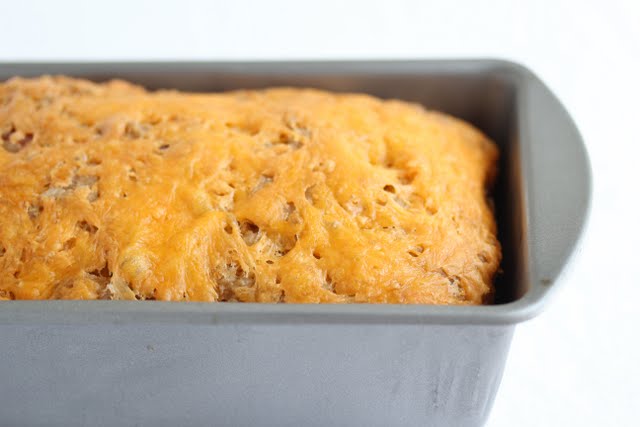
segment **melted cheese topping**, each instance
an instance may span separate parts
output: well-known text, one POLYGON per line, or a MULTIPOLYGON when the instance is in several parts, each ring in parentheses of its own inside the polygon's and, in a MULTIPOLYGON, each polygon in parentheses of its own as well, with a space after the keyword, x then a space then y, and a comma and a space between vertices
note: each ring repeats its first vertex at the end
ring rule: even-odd
POLYGON ((501 257, 495 223, 484 193, 494 174, 498 150, 482 133, 460 120, 401 101, 384 101, 365 95, 341 95, 307 89, 275 89, 214 94, 189 94, 170 91, 151 92, 117 80, 102 85, 58 76, 33 79, 13 79, 0 85, 0 299, 135 299, 262 302, 479 304, 489 297, 501 257))

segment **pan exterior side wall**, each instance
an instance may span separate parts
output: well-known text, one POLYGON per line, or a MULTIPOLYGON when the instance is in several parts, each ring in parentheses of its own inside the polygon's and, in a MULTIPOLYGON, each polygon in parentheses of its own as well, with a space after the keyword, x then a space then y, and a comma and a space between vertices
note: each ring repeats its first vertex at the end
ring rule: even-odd
POLYGON ((351 425, 481 425, 487 417, 500 381, 514 326, 424 325, 332 325, 320 324, 294 325, 150 325, 20 326, 0 326, 3 343, 0 355, 0 418, 4 424, 19 426, 52 425, 66 426, 151 425, 290 425, 343 425, 348 420, 351 425))

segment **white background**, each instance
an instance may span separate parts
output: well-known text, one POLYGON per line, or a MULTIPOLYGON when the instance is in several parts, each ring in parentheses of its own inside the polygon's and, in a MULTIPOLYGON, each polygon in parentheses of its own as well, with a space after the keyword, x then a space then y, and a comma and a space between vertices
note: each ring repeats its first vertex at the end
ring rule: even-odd
POLYGON ((555 299, 544 314, 518 327, 504 377, 488 426, 608 426, 640 425, 640 319, 638 305, 640 301, 640 219, 640 4, 639 0, 508 1, 410 1, 366 2, 326 1, 212 2, 183 0, 177 3, 124 1, 92 2, 1 0, 0 11, 0 60, 60 60, 231 59, 501 57, 519 61, 533 69, 560 97, 574 117, 588 145, 594 176, 593 208, 585 240, 555 299))

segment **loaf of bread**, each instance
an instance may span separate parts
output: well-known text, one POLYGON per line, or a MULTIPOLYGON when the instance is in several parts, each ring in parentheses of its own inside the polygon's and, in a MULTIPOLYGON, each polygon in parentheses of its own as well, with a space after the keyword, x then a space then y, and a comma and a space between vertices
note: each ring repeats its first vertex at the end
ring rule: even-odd
POLYGON ((405 102, 380 100, 367 95, 330 93, 317 90, 284 88, 199 95, 172 91, 151 92, 120 80, 99 84, 77 79, 45 76, 33 79, 14 78, 0 85, 0 299, 90 299, 314 303, 482 304, 490 300, 501 256, 488 190, 496 173, 497 147, 479 131, 461 120, 405 102))

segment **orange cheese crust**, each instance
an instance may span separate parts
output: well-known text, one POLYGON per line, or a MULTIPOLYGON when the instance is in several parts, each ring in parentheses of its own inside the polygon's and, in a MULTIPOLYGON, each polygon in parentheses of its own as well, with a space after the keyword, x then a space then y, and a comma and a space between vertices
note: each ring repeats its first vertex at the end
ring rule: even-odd
POLYGON ((335 94, 316 90, 283 88, 215 94, 190 94, 173 91, 151 92, 121 81, 98 84, 72 78, 47 76, 34 79, 14 78, 0 85, 0 299, 115 299, 313 303, 383 303, 478 304, 488 301, 501 256, 493 215, 485 194, 496 172, 497 148, 485 135, 463 121, 404 102, 382 100, 359 94, 335 94))

